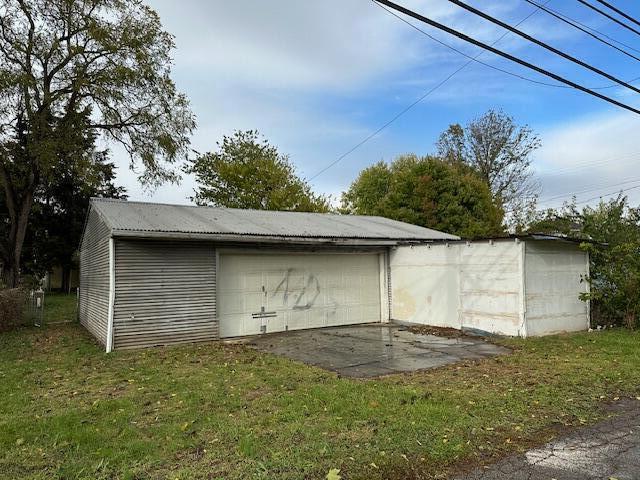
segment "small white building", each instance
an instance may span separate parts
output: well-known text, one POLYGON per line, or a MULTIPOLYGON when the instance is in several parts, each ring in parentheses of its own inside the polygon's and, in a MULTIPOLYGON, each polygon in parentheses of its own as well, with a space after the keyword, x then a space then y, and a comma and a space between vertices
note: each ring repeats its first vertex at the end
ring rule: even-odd
POLYGON ((465 241, 394 247, 390 254, 391 300, 391 319, 402 322, 452 328, 494 334, 524 337, 585 330, 589 327, 589 303, 579 300, 580 293, 589 291, 589 284, 584 280, 589 272, 589 255, 580 249, 578 242, 550 235, 531 235, 517 237, 469 242, 465 241))

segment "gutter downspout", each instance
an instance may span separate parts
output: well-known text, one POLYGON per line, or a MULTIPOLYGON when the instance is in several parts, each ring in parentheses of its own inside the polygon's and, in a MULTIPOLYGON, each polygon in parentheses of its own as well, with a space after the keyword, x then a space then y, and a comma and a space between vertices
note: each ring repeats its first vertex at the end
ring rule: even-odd
POLYGON ((114 247, 114 241, 113 237, 109 237, 109 286, 108 309, 107 328, 106 349, 106 353, 110 353, 113 349, 113 323, 114 311, 115 289, 115 270, 114 247))

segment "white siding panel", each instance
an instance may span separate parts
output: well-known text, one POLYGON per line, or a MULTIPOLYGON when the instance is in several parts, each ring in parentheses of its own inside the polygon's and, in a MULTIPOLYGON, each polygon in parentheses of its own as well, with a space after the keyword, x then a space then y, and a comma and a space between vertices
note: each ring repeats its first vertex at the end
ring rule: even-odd
POLYGON ((392 319, 400 321, 443 327, 466 328, 507 335, 518 335, 522 333, 523 325, 521 310, 522 295, 521 291, 522 277, 520 264, 521 246, 514 241, 438 244, 427 246, 404 246, 394 249, 391 254, 392 319))
POLYGON ((280 331, 374 322, 379 322, 381 317, 379 262, 379 254, 349 253, 228 253, 220 252, 218 297, 219 307, 220 337, 229 337, 260 334, 263 326, 267 333, 280 331), (272 313, 269 318, 254 318, 253 314, 263 311, 272 313))
POLYGON ((398 321, 444 327, 461 328, 458 313, 458 246, 435 245, 433 246, 424 246, 402 247, 392 250, 390 256, 391 286, 391 318, 398 321))
POLYGON ((578 299, 580 292, 587 291, 588 285, 580 279, 588 274, 588 256, 577 245, 538 241, 526 243, 526 313, 528 334, 535 336, 571 331, 578 331, 588 329, 588 304, 578 299))
POLYGON ((114 349, 145 347, 219 339, 216 318, 216 256, 214 247, 210 244, 180 241, 176 242, 159 242, 139 240, 117 240, 115 247, 115 270, 116 280, 114 314, 114 349))
POLYGON ((107 342, 107 333, 109 294, 109 239, 110 231, 92 207, 89 212, 80 250, 80 277, 79 318, 82 325, 105 346, 107 342))
POLYGON ((460 311, 462 327, 499 334, 517 336, 523 333, 524 325, 521 316, 522 274, 520 266, 521 245, 513 241, 500 241, 496 242, 481 242, 468 244, 459 244, 460 254, 460 311))

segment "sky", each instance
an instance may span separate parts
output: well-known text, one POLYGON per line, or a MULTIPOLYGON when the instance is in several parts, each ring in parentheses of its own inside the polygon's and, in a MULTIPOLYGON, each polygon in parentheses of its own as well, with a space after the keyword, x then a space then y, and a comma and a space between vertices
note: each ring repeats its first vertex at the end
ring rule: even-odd
MULTIPOLYGON (((380 160, 390 161, 402 153, 433 154, 438 135, 452 123, 465 124, 492 108, 501 109, 522 125, 529 125, 542 139, 542 147, 533 154, 533 171, 541 187, 540 207, 557 207, 575 194, 578 202, 593 204, 626 188, 631 203, 640 204, 640 116, 578 91, 535 84, 473 62, 389 126, 321 175, 317 174, 467 62, 467 58, 416 31, 369 0, 325 0, 319 1, 281 0, 147 0, 159 14, 166 30, 175 36, 173 75, 177 88, 188 95, 199 125, 192 139, 192 148, 199 152, 215 151, 217 142, 235 130, 256 129, 283 153, 287 153, 301 176, 310 180, 316 192, 331 195, 336 202, 362 169, 380 160)), ((626 81, 640 76, 640 63, 539 11, 519 25, 525 32, 626 81)), ((496 47, 589 87, 607 87, 597 91, 639 108, 640 95, 509 33, 496 47)), ((444 0, 396 0, 403 5, 487 43, 494 43, 505 31, 444 0)), ((112 156, 119 168, 117 181, 128 189, 130 199, 188 204, 196 182, 186 175, 178 185, 164 185, 151 192, 140 186, 125 155, 114 146, 112 156)), ((640 51, 640 37, 572 0, 550 0, 546 5, 640 51)), ((466 2, 514 26, 537 9, 523 0, 488 1, 470 0, 466 2)), ((485 51, 479 59, 491 65, 537 81, 554 81, 485 51)), ((407 19, 440 40, 472 57, 482 50, 414 20, 407 19)), ((640 4, 631 0, 613 0, 615 6, 640 19, 640 4)))

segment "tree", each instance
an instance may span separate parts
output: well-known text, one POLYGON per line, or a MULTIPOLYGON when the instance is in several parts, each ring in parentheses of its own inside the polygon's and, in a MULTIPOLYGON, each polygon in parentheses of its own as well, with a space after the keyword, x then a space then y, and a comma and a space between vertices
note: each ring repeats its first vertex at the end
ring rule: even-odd
POLYGON ((583 247, 590 253, 591 265, 589 279, 591 290, 585 299, 595 300, 600 308, 602 314, 611 320, 620 322, 630 328, 634 328, 639 325, 640 302, 640 208, 630 208, 626 197, 619 194, 618 198, 606 202, 602 202, 595 208, 587 207, 582 211, 583 232, 596 242, 585 243, 583 247))
POLYGON ((297 176, 294 167, 287 156, 279 153, 276 147, 271 145, 254 130, 237 131, 231 136, 224 136, 216 152, 210 152, 199 156, 186 166, 185 172, 195 175, 197 183, 195 196, 190 199, 200 205, 211 205, 235 208, 243 208, 265 210, 280 210, 314 212, 326 212, 330 210, 329 198, 313 193, 309 184, 297 176))
POLYGON ((73 143, 87 140, 76 133, 90 130, 122 145, 130 156, 132 166, 141 165, 140 180, 150 186, 180 178, 172 165, 186 154, 195 121, 184 95, 178 93, 170 76, 173 37, 162 29, 159 17, 153 10, 137 0, 0 0, 0 174, 8 215, 8 231, 0 250, 10 286, 17 284, 22 250, 36 189, 53 176, 73 143))
POLYGON ((107 151, 100 151, 75 162, 65 162, 50 183, 41 186, 36 193, 30 225, 25 244, 26 269, 41 276, 58 264, 62 269, 62 289, 68 292, 71 272, 76 263, 75 255, 79 246, 91 197, 114 198, 127 199, 125 188, 114 185, 116 166, 108 160, 107 151))
POLYGON ((533 173, 530 168, 531 160, 531 153, 541 146, 540 138, 527 126, 518 126, 513 118, 501 111, 490 110, 482 116, 472 121, 464 128, 457 124, 451 125, 440 137, 437 143, 438 155, 452 163, 460 163, 468 165, 475 169, 491 190, 495 202, 510 213, 525 210, 535 203, 539 188, 533 180, 533 173))
POLYGON ((346 213, 372 215, 377 215, 447 232, 468 238, 486 237, 503 233, 502 226, 503 211, 493 203, 490 190, 472 169, 465 165, 448 163, 433 157, 418 157, 414 155, 399 156, 391 165, 381 162, 363 170, 342 197, 342 211, 346 213))

